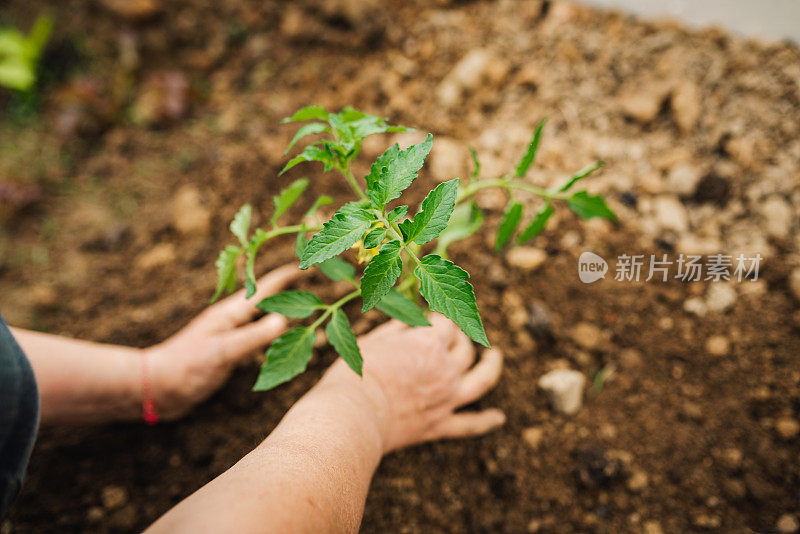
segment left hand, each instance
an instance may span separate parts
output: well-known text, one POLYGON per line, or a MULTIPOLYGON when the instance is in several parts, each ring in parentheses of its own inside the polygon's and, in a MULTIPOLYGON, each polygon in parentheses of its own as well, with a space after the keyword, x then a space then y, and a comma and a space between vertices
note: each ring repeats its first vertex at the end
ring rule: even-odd
POLYGON ((196 404, 210 396, 228 377, 236 364, 255 350, 262 348, 285 332, 288 323, 282 315, 269 314, 255 321, 251 320, 261 312, 254 306, 262 299, 278 292, 303 274, 296 265, 290 264, 271 271, 258 281, 256 295, 246 300, 244 289, 214 304, 208 308, 177 333, 162 343, 145 349, 153 397, 160 417, 164 419, 175 419, 185 414, 196 404))

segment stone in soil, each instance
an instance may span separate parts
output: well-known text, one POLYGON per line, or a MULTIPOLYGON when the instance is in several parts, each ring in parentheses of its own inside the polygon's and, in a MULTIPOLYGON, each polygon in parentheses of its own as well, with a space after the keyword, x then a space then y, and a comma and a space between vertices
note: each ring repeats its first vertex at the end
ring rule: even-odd
POLYGON ((538 449, 540 445, 543 438, 544 431, 541 427, 529 427, 524 430, 522 435, 523 439, 528 446, 534 450, 538 449))
POLYGON ((547 258, 547 253, 545 250, 533 247, 517 247, 510 249, 506 256, 509 265, 525 270, 533 271, 541 267, 547 258))
POLYGON ((441 103, 447 107, 456 105, 460 100, 464 92, 475 89, 481 82, 486 74, 493 60, 493 55, 485 49, 473 49, 462 58, 444 79, 437 89, 437 95, 441 103))
POLYGON ((128 495, 126 490, 122 487, 114 485, 110 485, 103 488, 101 494, 101 498, 103 505, 106 509, 115 509, 124 506, 128 501, 128 495))
POLYGON ((557 369, 547 373, 540 378, 538 382, 539 387, 544 391, 549 400, 554 411, 566 415, 573 415, 579 411, 582 405, 583 399, 583 390, 586 380, 583 374, 577 371, 568 369, 557 369))
POLYGON ((705 347, 707 353, 714 356, 726 356, 730 351, 730 342, 727 337, 720 335, 713 335, 706 340, 705 347))
POLYGON ((703 172, 699 167, 689 164, 680 164, 671 169, 667 177, 667 188, 671 193, 682 196, 692 196, 696 189, 697 185, 703 177, 703 172))
POLYGON ((207 234, 211 227, 211 212, 202 204, 200 192, 196 187, 187 184, 181 187, 176 194, 172 204, 172 219, 173 225, 182 235, 190 235, 203 236, 207 234))
POLYGON ((694 129, 696 123, 701 114, 702 110, 700 91, 699 87, 693 82, 689 80, 683 80, 674 87, 671 99, 671 107, 676 121, 678 125, 683 132, 688 132, 694 129))
POLYGON ((705 303, 707 307, 708 311, 721 313, 726 311, 732 307, 737 301, 737 295, 735 289, 730 284, 721 282, 714 282, 709 284, 705 299, 705 303))
POLYGON ((787 440, 794 438, 800 434, 800 424, 797 420, 787 416, 785 416, 778 419, 775 424, 776 431, 782 439, 787 440))
POLYGON ((763 219, 763 228, 768 236, 778 239, 787 239, 790 235, 794 218, 792 207, 783 197, 777 196, 772 196, 762 203, 759 210, 763 219))
POLYGON ((598 347, 598 346, 602 340, 602 332, 597 326, 591 323, 581 322, 574 326, 571 332, 572 341, 577 345, 587 350, 592 350, 598 347))
POLYGON ((800 528, 800 523, 795 515, 786 513, 780 516, 776 524, 776 529, 779 533, 784 534, 792 534, 797 532, 800 528))
POLYGON ((155 245, 149 250, 141 254, 136 258, 135 263, 137 268, 147 271, 173 263, 176 259, 176 253, 174 245, 170 243, 160 243, 155 245))
POLYGON ((654 198, 653 204, 655 220, 662 230, 670 230, 679 233, 685 232, 688 228, 689 224, 686 209, 677 197, 665 195, 654 198))

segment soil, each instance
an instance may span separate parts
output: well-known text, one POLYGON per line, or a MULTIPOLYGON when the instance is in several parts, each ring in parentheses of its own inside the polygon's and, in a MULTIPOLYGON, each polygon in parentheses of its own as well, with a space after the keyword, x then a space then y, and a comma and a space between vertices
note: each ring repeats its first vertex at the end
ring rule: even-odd
MULTIPOLYGON (((40 118, 23 125, 7 116, 1 135, 3 180, 33 186, 41 194, 2 216, 0 298, 3 314, 14 325, 104 342, 148 346, 176 332, 205 306, 215 284, 213 260, 230 238, 226 223, 246 200, 268 213, 273 193, 301 174, 312 177, 312 193, 349 199, 343 184, 310 165, 276 178, 292 128, 278 126, 279 119, 312 102, 338 108, 349 103, 438 136, 430 161, 412 194, 465 170, 467 145, 478 148, 486 177, 512 169, 538 119, 550 116, 533 180, 543 185, 599 158, 606 170, 586 186, 606 194, 621 223, 580 222, 566 212, 534 243, 549 255, 538 270, 521 269, 490 250, 487 230, 453 247, 453 259, 471 272, 489 337, 507 356, 503 380, 478 406, 499 406, 509 417, 503 429, 482 438, 429 444, 392 454, 382 462, 367 500, 363 532, 771 532, 788 528, 800 512, 800 438, 777 423, 800 419, 800 368, 797 309, 787 280, 798 262, 797 213, 800 197, 800 52, 794 44, 745 41, 717 30, 689 31, 671 23, 649 23, 557 2, 375 2, 173 1, 145 21, 126 21, 96 1, 76 1, 55 8, 58 48, 80 56, 73 73, 47 87, 40 118), (760 281, 733 284, 735 303, 700 316, 686 310, 685 301, 703 299, 713 282, 616 282, 612 276, 589 286, 578 281, 576 265, 583 249, 610 259, 622 254, 673 254, 709 243, 718 251, 762 253, 760 281), (580 370, 591 380, 603 368, 615 371, 573 418, 555 414, 536 384, 541 374, 564 365, 580 370), (191 83, 182 112, 154 115, 145 125, 114 114, 147 88, 149 73, 174 70, 191 83), (82 109, 92 126, 65 140, 55 129, 69 100, 58 88, 80 75, 100 89, 82 109), (126 72, 134 80, 129 97, 113 96, 121 45, 134 42, 138 57, 126 72), (208 218, 182 233, 187 189, 208 218), (551 322, 530 324, 531 304, 550 310, 551 322), (731 346, 725 355, 706 349, 711 336, 723 336, 731 346), (451 72, 469 52, 490 60, 461 66, 470 76, 451 72), (676 186, 680 166, 698 174, 693 184, 676 186)), ((151 427, 135 423, 83 429, 42 429, 23 493, 0 530, 7 532, 138 531, 245 455, 275 426, 284 412, 316 381, 334 356, 322 348, 303 376, 267 394, 249 391, 257 371, 256 354, 221 391, 183 420, 151 427)), ((9 0, 1 17, 27 27, 46 2, 9 0)), ((293 244, 288 239, 269 248, 258 265, 261 272, 292 260, 293 244)), ((484 194, 489 230, 496 227, 504 202, 484 194)), ((382 137, 366 145, 361 171, 391 140, 382 137)), ((361 333, 382 319, 372 314, 360 321, 355 307, 347 310, 361 333)), ((304 283, 331 297, 338 290, 318 275, 304 283)))

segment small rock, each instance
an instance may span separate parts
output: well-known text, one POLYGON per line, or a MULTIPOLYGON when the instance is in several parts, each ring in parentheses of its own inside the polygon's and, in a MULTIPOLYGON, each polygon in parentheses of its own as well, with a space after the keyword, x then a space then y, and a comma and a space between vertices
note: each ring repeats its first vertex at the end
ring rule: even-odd
POLYGON ((726 153, 735 161, 745 168, 751 168, 755 166, 756 143, 754 139, 750 137, 732 137, 725 142, 724 148, 726 153))
POLYGON ((685 300, 683 306, 684 311, 691 313, 699 317, 703 317, 708 313, 708 309, 706 303, 702 298, 698 297, 692 297, 685 300))
POLYGON ((602 332, 596 325, 585 322, 580 322, 573 327, 571 334, 572 341, 577 345, 587 350, 593 350, 599 345, 602 339, 602 332))
POLYGON ((648 483, 648 476, 646 472, 637 469, 633 471, 627 483, 628 489, 633 492, 638 493, 642 491, 647 487, 648 483))
POLYGON ((800 267, 794 269, 791 273, 789 277, 789 287, 792 294, 800 303, 800 267))
POLYGON ((696 527, 706 529, 718 529, 721 525, 721 519, 718 515, 704 514, 697 515, 693 519, 693 523, 696 527))
POLYGON ((731 195, 731 186, 729 181, 724 178, 713 174, 709 174, 702 178, 698 184, 695 191, 694 200, 699 203, 714 203, 721 206, 725 205, 728 201, 731 195))
POLYGON ((586 380, 583 374, 577 371, 568 369, 557 369, 547 373, 540 378, 538 384, 541 389, 545 392, 553 408, 556 412, 568 415, 573 415, 578 412, 582 405, 583 399, 583 390, 586 380))
POLYGON ((175 262, 177 256, 174 245, 170 243, 161 243, 154 246, 149 250, 138 256, 135 261, 137 268, 144 270, 149 270, 175 262))
POLYGON ((648 521, 643 524, 643 531, 642 529, 643 534, 664 534, 663 529, 658 521, 648 521))
POLYGON ((620 351, 619 358, 620 363, 622 367, 628 369, 632 369, 640 366, 642 362, 642 357, 641 352, 635 349, 631 348, 627 348, 620 351))
POLYGON ((45 309, 55 306, 58 302, 59 298, 58 293, 53 286, 45 283, 39 283, 30 290, 30 301, 35 307, 45 309))
POLYGON ((712 237, 701 237, 694 234, 685 234, 679 238, 675 246, 675 251, 682 254, 701 255, 710 255, 719 253, 722 249, 722 244, 719 239, 712 237))
POLYGON ((728 478, 723 483, 723 490, 726 496, 734 500, 743 500, 747 495, 747 488, 744 482, 737 478, 728 478))
POLYGON ((92 506, 87 510, 86 515, 86 521, 90 523, 99 523, 105 516, 105 512, 103 508, 98 506, 92 506))
POLYGON ((207 234, 211 227, 211 212, 202 204, 200 192, 193 185, 184 185, 177 192, 172 202, 172 216, 173 224, 180 233, 186 235, 198 235, 203 236, 207 234))
POLYGON ((694 195, 697 185, 703 177, 703 173, 701 169, 691 164, 680 164, 672 168, 667 178, 667 187, 670 192, 682 196, 689 196, 694 195))
POLYGON ((702 107, 699 87, 693 82, 688 80, 684 80, 676 85, 672 92, 671 105, 677 124, 683 132, 688 132, 692 130, 701 114, 702 107))
POLYGON ((517 247, 510 249, 506 256, 509 265, 525 270, 533 271, 539 268, 547 259, 547 253, 545 250, 533 247, 517 247))
POLYGON ((688 216, 685 208, 678 198, 664 195, 655 198, 653 202, 654 213, 656 221, 662 230, 670 230, 680 233, 685 232, 688 228, 688 216))
POLYGON ((620 99, 621 106, 623 113, 641 123, 646 124, 652 122, 660 112, 663 103, 669 91, 669 86, 662 83, 652 83, 643 87, 639 86, 633 90, 628 91, 623 94, 620 99))
POLYGON ((743 453, 740 449, 734 448, 727 448, 719 452, 718 458, 721 464, 728 469, 733 470, 739 469, 741 467, 743 458, 743 453))
POLYGON ((522 298, 516 290, 509 290, 504 291, 502 298, 504 312, 510 327, 515 330, 523 328, 528 322, 528 315, 523 302, 522 298))
POLYGON ((136 22, 148 19, 158 13, 161 9, 161 3, 157 0, 101 0, 101 4, 107 9, 122 18, 132 22, 136 22))
POLYGON ((696 421, 702 421, 704 417, 702 409, 699 405, 689 401, 687 401, 682 404, 681 411, 682 415, 691 420, 696 421))
POLYGON ((714 356, 724 356, 730 353, 730 342, 727 337, 720 335, 713 335, 706 340, 705 347, 706 352, 714 356))
POLYGON ((141 83, 139 93, 131 109, 132 118, 135 122, 150 125, 163 125, 176 122, 185 116, 189 109, 189 103, 191 88, 187 77, 181 72, 173 70, 151 72, 141 83))
POLYGON ((439 99, 442 104, 449 107, 458 103, 464 92, 474 89, 478 86, 484 77, 493 59, 493 55, 484 49, 474 49, 465 55, 455 66, 438 87, 437 94, 439 99))
POLYGON ((540 427, 529 427, 524 430, 522 436, 523 439, 528 446, 535 450, 539 448, 540 445, 543 438, 543 429, 540 427))
POLYGON ((790 235, 794 217, 791 205, 782 197, 778 196, 772 196, 763 202, 760 207, 760 212, 764 221, 763 228, 768 236, 779 239, 787 239, 790 235))
POLYGON ((792 534, 800 530, 800 524, 796 516, 787 513, 780 516, 776 524, 776 528, 779 533, 784 534, 792 534))
POLYGON ((545 339, 552 338, 552 314, 548 306, 542 301, 532 301, 530 308, 530 312, 529 329, 532 335, 539 339, 545 339))
POLYGON ((128 501, 128 496, 127 491, 123 487, 112 485, 103 488, 101 492, 101 498, 103 505, 106 509, 115 509, 124 506, 128 501))
POLYGON ((449 180, 456 177, 465 177, 469 171, 466 164, 470 160, 467 148, 464 144, 456 140, 445 137, 438 137, 431 150, 430 166, 431 172, 435 178, 442 181, 449 180))
POLYGON ((794 438, 800 433, 800 422, 788 416, 785 416, 778 419, 775 424, 775 428, 778 434, 782 439, 787 440, 794 438))
POLYGON ((527 532, 531 534, 535 534, 539 532, 541 528, 542 524, 542 521, 538 519, 533 519, 531 520, 530 520, 527 526, 527 532))
POLYGON ((726 311, 736 303, 737 299, 737 293, 730 284, 716 282, 710 284, 706 293, 705 301, 708 311, 721 313, 726 311))

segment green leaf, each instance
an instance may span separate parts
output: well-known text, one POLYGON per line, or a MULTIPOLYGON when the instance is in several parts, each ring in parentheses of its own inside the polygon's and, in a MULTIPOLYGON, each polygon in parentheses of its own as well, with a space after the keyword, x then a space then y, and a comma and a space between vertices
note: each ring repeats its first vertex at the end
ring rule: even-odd
POLYGON ((534 161, 543 129, 546 123, 546 118, 540 121, 534 132, 533 138, 529 144, 525 154, 517 165, 515 173, 517 177, 523 177, 527 172, 534 161))
POLYGON ((420 282, 420 292, 429 304, 432 310, 440 312, 457 324, 470 338, 486 347, 490 347, 479 313, 472 285, 468 282, 469 274, 449 260, 445 260, 434 254, 429 254, 422 259, 421 264, 413 271, 420 282))
POLYGON ((498 251, 502 250, 517 227, 522 217, 523 207, 519 202, 513 202, 505 212, 497 233, 495 248, 498 251))
POLYGON ((247 246, 249 242, 249 230, 251 222, 252 212, 252 208, 250 204, 244 204, 236 214, 229 226, 230 230, 243 246, 247 246))
POLYGON ((314 332, 310 327, 297 327, 281 336, 273 342, 266 354, 266 361, 262 366, 259 376, 253 388, 254 391, 263 391, 271 389, 290 380, 299 374, 305 371, 307 365, 313 354, 314 332))
POLYGON ((401 321, 411 326, 430 326, 429 322, 425 316, 424 312, 412 301, 395 288, 391 288, 389 292, 375 305, 377 309, 393 318, 401 321))
POLYGON ((230 293, 236 289, 237 275, 236 262, 243 252, 241 248, 233 245, 229 245, 221 251, 215 263, 217 271, 218 281, 215 292, 210 302, 216 301, 222 294, 226 292, 230 293))
POLYGON ((469 147, 471 157, 473 164, 473 169, 471 175, 472 181, 478 179, 480 171, 481 165, 478 156, 477 151, 473 147, 469 147))
POLYGON ((299 110, 290 117, 284 118, 281 123, 295 122, 315 119, 319 120, 326 121, 328 117, 328 113, 324 107, 317 105, 310 105, 299 110))
POLYGON ((246 298, 252 297, 256 291, 256 282, 254 270, 256 255, 260 247, 267 239, 267 233, 261 228, 256 228, 245 250, 246 259, 245 268, 245 277, 244 284, 246 292, 246 298))
POLYGON ((288 211, 296 202, 309 185, 309 180, 306 178, 301 178, 296 180, 274 197, 273 200, 275 210, 271 218, 271 223, 274 224, 278 218, 288 211))
POLYGON ((22 91, 26 91, 30 89, 35 82, 35 74, 32 67, 21 61, 16 58, 7 58, 0 63, 0 84, 11 89, 22 91))
POLYGON ((451 217, 448 225, 439 236, 437 246, 437 251, 443 253, 451 243, 467 238, 473 234, 479 229, 483 222, 483 214, 474 202, 461 204, 455 208, 451 217))
POLYGON ((32 29, 27 38, 27 49, 29 54, 29 58, 33 63, 37 62, 43 52, 52 32, 54 21, 52 17, 48 15, 40 15, 36 20, 32 29))
POLYGON ((433 137, 429 133, 426 140, 419 144, 409 146, 406 150, 399 151, 399 145, 395 144, 380 156, 372 166, 370 173, 366 176, 367 184, 367 193, 374 207, 381 209, 390 201, 398 197, 415 179, 432 147, 433 137))
POLYGON ((575 183, 584 178, 596 170, 604 166, 604 162, 598 161, 588 166, 569 177, 567 181, 563 185, 558 188, 557 192, 563 192, 569 190, 575 183))
POLYGON ((255 306, 266 313, 272 312, 281 314, 289 318, 306 318, 324 306, 322 301, 313 293, 305 291, 293 290, 288 290, 266 298, 255 306))
POLYGON ((602 196, 596 195, 591 195, 586 191, 580 191, 573 194, 567 201, 570 209, 583 219, 589 219, 595 217, 599 217, 610 220, 615 220, 616 216, 612 210, 607 206, 602 196))
POLYGON ((414 216, 413 220, 406 220, 399 225, 407 242, 414 241, 419 244, 425 244, 438 236, 447 226, 456 202, 459 180, 458 178, 440 184, 426 196, 421 205, 421 211, 414 216))
POLYGON ((370 249, 375 248, 380 245, 383 241, 387 232, 386 228, 382 227, 377 227, 370 231, 364 238, 363 243, 363 247, 366 249, 370 249))
POLYGON ((359 376, 362 376, 363 359, 358 346, 356 337, 351 329, 350 324, 345 314, 339 308, 333 312, 331 319, 326 327, 326 332, 328 339, 337 352, 352 370, 356 372, 359 376))
POLYGON ((331 170, 333 163, 333 155, 328 151, 313 145, 305 146, 303 152, 291 159, 280 172, 279 175, 283 174, 298 164, 303 162, 318 161, 324 164, 325 171, 331 170))
POLYGON ((288 154, 290 150, 294 147, 299 140, 306 136, 330 131, 326 124, 315 122, 305 125, 298 129, 296 133, 285 150, 284 155, 288 154))
POLYGON ((301 258, 300 269, 306 269, 329 258, 336 256, 350 247, 363 236, 374 220, 374 216, 370 213, 363 209, 358 209, 351 212, 347 211, 343 212, 345 206, 323 225, 323 229, 312 237, 305 249, 301 258))
POLYGON ((541 233, 544 229, 550 217, 554 211, 550 202, 548 200, 546 203, 529 224, 520 234, 518 238, 518 243, 523 244, 541 233))
POLYGON ((409 209, 408 205, 402 205, 397 207, 390 211, 387 215, 387 220, 391 223, 395 222, 406 216, 409 209))
POLYGON ((318 264, 318 268, 329 278, 335 281, 346 280, 353 280, 355 276, 356 272, 355 268, 350 264, 338 257, 333 257, 318 264))
POLYGON ((402 244, 397 239, 383 244, 378 253, 367 266, 361 279, 361 291, 363 302, 362 312, 364 313, 375 306, 388 292, 394 285, 402 272, 402 262, 400 256, 402 244))
POLYGON ((314 203, 308 211, 306 212, 305 217, 313 217, 316 213, 319 208, 326 205, 333 203, 333 198, 326 195, 322 195, 316 199, 314 203))
POLYGON ((295 245, 295 251, 298 259, 302 257, 302 254, 307 244, 307 240, 305 239, 306 229, 305 225, 302 225, 303 228, 304 229, 297 233, 295 245))

